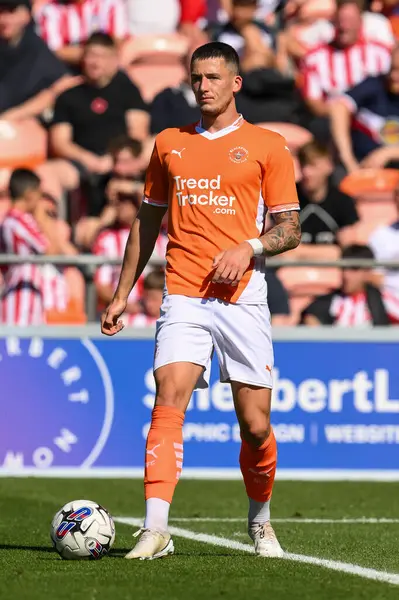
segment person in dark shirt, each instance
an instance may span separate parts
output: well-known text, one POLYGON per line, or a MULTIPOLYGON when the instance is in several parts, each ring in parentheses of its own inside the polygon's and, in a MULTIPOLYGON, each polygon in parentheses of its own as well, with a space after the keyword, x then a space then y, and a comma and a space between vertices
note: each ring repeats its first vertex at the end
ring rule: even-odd
POLYGON ((0 0, 0 119, 18 120, 38 116, 53 104, 56 94, 69 79, 66 68, 49 49, 45 43, 35 32, 31 22, 30 0, 0 0))
POLYGON ((327 148, 315 141, 311 141, 302 147, 297 154, 302 170, 302 179, 298 187, 298 193, 301 210, 302 243, 311 244, 336 244, 347 245, 353 242, 355 238, 353 225, 359 220, 353 198, 343 193, 331 183, 331 177, 333 166, 333 162, 327 148))
POLYGON ((158 94, 154 98, 150 109, 151 121, 150 129, 153 136, 168 128, 179 127, 183 127, 200 120, 200 112, 191 86, 189 70, 191 54, 184 58, 184 66, 186 70, 186 77, 179 86, 164 89, 158 94))
POLYGON ((331 106, 332 130, 334 140, 341 160, 348 172, 353 172, 362 167, 367 168, 382 168, 388 166, 398 167, 399 163, 399 47, 393 49, 390 73, 386 75, 377 77, 370 77, 334 101, 331 106))
POLYGON ((50 140, 54 154, 64 161, 56 161, 53 167, 57 172, 64 189, 75 189, 79 183, 90 183, 91 197, 89 208, 90 216, 96 216, 103 207, 103 176, 108 174, 112 167, 112 158, 107 151, 110 140, 120 135, 128 135, 142 142, 147 136, 149 119, 146 107, 138 89, 123 72, 118 70, 118 58, 116 45, 109 35, 102 33, 94 33, 85 44, 83 64, 84 81, 79 85, 63 93, 57 100, 50 132, 50 140), (101 189, 101 194, 93 193, 96 188, 101 189))

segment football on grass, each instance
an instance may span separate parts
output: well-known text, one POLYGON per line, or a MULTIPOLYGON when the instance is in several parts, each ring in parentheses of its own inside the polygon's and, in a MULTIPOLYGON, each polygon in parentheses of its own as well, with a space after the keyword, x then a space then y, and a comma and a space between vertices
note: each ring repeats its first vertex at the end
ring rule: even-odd
POLYGON ((84 500, 77 500, 67 504, 57 512, 52 521, 50 535, 55 548, 61 557, 68 560, 85 559, 100 559, 108 553, 114 542, 115 536, 115 527, 112 517, 105 508, 95 502, 84 500))

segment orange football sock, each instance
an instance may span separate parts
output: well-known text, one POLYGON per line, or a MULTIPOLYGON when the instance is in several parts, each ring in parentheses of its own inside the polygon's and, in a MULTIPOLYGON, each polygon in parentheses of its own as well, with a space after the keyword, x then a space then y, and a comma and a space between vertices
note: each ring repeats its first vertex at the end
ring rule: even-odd
POLYGON ((266 502, 270 500, 275 476, 277 460, 277 449, 276 440, 272 429, 270 434, 261 447, 257 448, 251 447, 246 441, 242 440, 240 455, 240 465, 248 497, 258 502, 266 502))
POLYGON ((164 406, 157 406, 153 409, 151 426, 148 434, 146 446, 144 487, 145 491, 145 499, 158 498, 171 503, 175 488, 181 474, 183 459, 183 439, 182 430, 184 419, 184 413, 174 407, 164 406))

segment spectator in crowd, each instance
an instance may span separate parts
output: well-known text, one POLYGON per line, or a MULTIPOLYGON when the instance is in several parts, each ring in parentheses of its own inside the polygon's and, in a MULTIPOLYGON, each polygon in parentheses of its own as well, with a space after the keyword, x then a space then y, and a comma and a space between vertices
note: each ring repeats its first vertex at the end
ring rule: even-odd
POLYGON ((66 68, 49 49, 45 43, 36 34, 30 23, 31 17, 29 0, 0 0, 0 118, 5 119, 12 119, 17 120, 38 116, 53 105, 57 94, 68 85, 69 79, 66 68))
POLYGON ((328 100, 338 94, 346 91, 354 85, 360 83, 369 76, 377 76, 388 71, 390 66, 391 56, 390 44, 384 45, 377 42, 364 40, 362 36, 362 0, 338 0, 335 21, 335 38, 329 43, 323 44, 308 53, 303 60, 301 67, 303 79, 303 94, 309 108, 314 116, 327 118, 329 114, 329 104, 328 100))
POLYGON ((302 178, 298 186, 298 194, 300 202, 301 214, 302 244, 335 244, 348 245, 355 240, 356 235, 354 226, 358 220, 356 207, 353 199, 339 190, 332 182, 333 162, 330 152, 327 148, 316 141, 311 141, 301 148, 298 153, 298 157, 302 171, 302 178))
POLYGON ((142 152, 143 146, 140 141, 132 139, 127 136, 121 136, 110 142, 109 150, 113 163, 112 171, 105 190, 106 204, 98 217, 84 217, 78 222, 75 232, 76 243, 82 248, 89 250, 100 231, 113 224, 117 216, 117 209, 118 201, 124 199, 131 200, 136 209, 132 218, 132 223, 140 205, 143 192, 143 173, 146 167, 145 157, 142 152))
POLYGON ((124 0, 48 0, 38 8, 34 15, 39 34, 53 52, 64 62, 74 66, 79 65, 82 59, 84 44, 91 35, 97 31, 101 31, 108 34, 120 43, 125 39, 128 33, 128 25, 125 4, 124 0))
POLYGON ((362 167, 367 168, 382 168, 386 166, 398 166, 399 162, 399 47, 393 50, 391 68, 388 75, 367 79, 334 101, 331 106, 332 131, 334 140, 341 160, 348 172, 353 172, 362 167))
MULTIPOLYGON (((46 313, 50 311, 64 312, 67 308, 69 297, 68 283, 67 279, 70 268, 62 267, 49 263, 41 266, 42 280, 43 306, 46 313)), ((71 234, 71 230, 67 223, 59 218, 59 203, 54 197, 47 193, 42 193, 42 202, 45 213, 52 222, 53 227, 57 234, 58 239, 64 255, 72 256, 78 253, 77 248, 70 242, 71 234)))
MULTIPOLYGON (((46 205, 42 200, 41 186, 39 176, 27 169, 15 169, 11 176, 9 183, 9 193, 12 203, 12 207, 6 215, 0 227, 0 253, 11 254, 23 256, 42 254, 54 255, 63 254, 66 250, 64 242, 48 213, 46 205)), ((45 322, 45 310, 43 292, 43 275, 41 266, 26 263, 21 265, 2 266, 2 272, 5 284, 0 302, 0 323, 12 325, 37 325, 45 322)))
MULTIPOLYGON (((394 195, 398 216, 398 220, 390 225, 378 227, 371 235, 369 240, 369 244, 377 260, 392 261, 399 261, 399 186, 395 191, 394 195)), ((399 298, 399 269, 393 269, 391 270, 383 270, 384 274, 384 289, 393 294, 399 298)))
POLYGON ((256 51, 247 50, 246 59, 242 64, 241 74, 243 79, 242 88, 237 97, 237 108, 250 123, 272 122, 288 122, 307 127, 310 116, 305 106, 300 93, 297 88, 294 79, 277 68, 277 59, 272 55, 265 55, 256 51))
POLYGON ((165 281, 164 271, 159 268, 148 273, 144 278, 142 295, 138 303, 138 311, 134 314, 125 314, 121 317, 125 324, 135 327, 143 327, 155 325, 156 321, 160 316, 160 311, 164 291, 165 281))
POLYGON ((155 135, 167 128, 174 127, 182 127, 200 120, 200 112, 191 86, 190 75, 190 64, 191 54, 183 59, 186 72, 186 76, 179 86, 162 90, 153 100, 150 111, 151 117, 151 134, 155 135))
MULTIPOLYGON (((284 36, 290 52, 295 59, 300 59, 304 57, 306 53, 322 44, 328 44, 334 39, 335 33, 335 28, 334 23, 328 18, 328 12, 330 8, 333 10, 334 0, 324 0, 319 6, 325 14, 316 19, 309 20, 309 16, 307 6, 309 3, 304 0, 297 2, 290 0, 286 5, 286 26, 284 32, 284 36), (296 10, 291 10, 291 5, 296 5, 296 10)), ((386 16, 365 10, 362 10, 362 27, 361 32, 362 38, 366 41, 378 42, 390 47, 394 46, 395 40, 390 22, 386 16)), ((363 2, 359 4, 359 8, 363 9, 363 2)))
MULTIPOLYGON (((318 298, 304 310, 302 318, 304 324, 311 326, 327 325, 344 326, 356 326, 361 327, 373 325, 378 326, 386 326, 390 324, 399 324, 399 300, 387 291, 380 292, 378 288, 369 283, 371 272, 369 268, 344 268, 343 273, 343 281, 342 288, 331 293, 318 298)), ((342 258, 353 259, 373 259, 374 255, 369 246, 353 245, 345 248, 342 253, 342 258)))
POLYGON ((51 168, 56 171, 64 189, 76 189, 80 183, 89 184, 87 191, 90 216, 98 216, 103 208, 104 200, 103 188, 104 178, 112 170, 112 159, 107 151, 110 140, 121 134, 128 134, 135 139, 142 140, 147 136, 149 120, 145 105, 138 89, 123 72, 118 70, 118 60, 116 44, 108 34, 94 33, 85 44, 83 63, 84 82, 60 95, 56 102, 53 121, 50 131, 50 141, 53 152, 61 161, 55 161, 51 168))
POLYGON ((232 46, 237 52, 241 58, 244 58, 245 49, 248 44, 265 53, 268 49, 270 54, 276 46, 276 40, 273 32, 269 29, 265 23, 256 21, 255 17, 258 6, 258 0, 232 0, 231 8, 228 22, 219 26, 211 33, 214 40, 226 43, 232 46))
MULTIPOLYGON (((138 197, 133 195, 121 195, 115 205, 116 218, 109 227, 100 232, 94 244, 93 255, 114 259, 118 258, 122 259, 132 224, 137 215, 139 207, 138 202, 138 197)), ((121 267, 108 265, 103 265, 97 271, 95 279, 98 300, 101 307, 108 305, 112 298, 118 282, 121 267)), ((139 303, 143 293, 144 277, 152 268, 147 267, 130 294, 126 314, 131 315, 141 311, 139 303)), ((163 261, 165 257, 167 237, 163 230, 158 237, 153 257, 159 261, 163 261)))

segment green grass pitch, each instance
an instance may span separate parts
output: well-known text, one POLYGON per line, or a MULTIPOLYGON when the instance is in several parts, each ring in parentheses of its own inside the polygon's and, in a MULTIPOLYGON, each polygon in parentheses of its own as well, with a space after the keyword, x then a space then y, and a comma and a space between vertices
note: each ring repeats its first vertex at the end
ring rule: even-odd
MULTIPOLYGON (((0 479, 0 600, 68 600, 210 600, 224 598, 235 600, 267 599, 278 600, 399 600, 399 585, 290 560, 260 559, 244 551, 174 536, 176 555, 157 561, 125 561, 122 556, 132 547, 134 527, 116 522, 116 542, 109 556, 100 561, 62 561, 52 549, 49 537, 49 524, 55 512, 68 501, 81 498, 93 500, 107 507, 114 517, 143 517, 142 483, 136 480, 0 479)), ((276 518, 275 529, 282 545, 287 552, 337 561, 394 574, 399 584, 399 483, 302 482, 276 482, 271 515, 276 518), (389 523, 306 523, 303 519, 342 519, 389 518, 398 521, 389 523)), ((172 525, 193 532, 218 536, 234 542, 249 543, 245 521, 247 502, 241 482, 183 480, 179 483, 171 513, 172 525), (215 519, 211 521, 200 520, 206 517, 215 519)))

